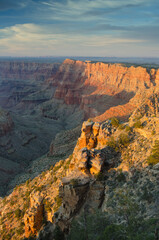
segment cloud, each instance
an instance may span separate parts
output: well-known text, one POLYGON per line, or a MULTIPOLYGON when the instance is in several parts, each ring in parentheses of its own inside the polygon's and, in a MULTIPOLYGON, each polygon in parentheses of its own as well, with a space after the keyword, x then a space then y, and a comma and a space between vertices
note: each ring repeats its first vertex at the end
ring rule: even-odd
POLYGON ((125 37, 128 38, 140 39, 144 39, 150 42, 151 44, 155 42, 158 43, 159 43, 159 23, 158 25, 154 26, 156 25, 139 26, 130 26, 132 27, 126 30, 128 31, 123 32, 122 35, 125 39, 125 37))
POLYGON ((1 0, 0 3, 0 10, 6 10, 14 8, 14 9, 18 8, 22 8, 26 6, 27 2, 28 1, 20 0, 22 1, 16 0, 12 1, 14 0, 1 0))
POLYGON ((99 36, 93 35, 83 35, 79 34, 77 35, 71 34, 73 35, 63 34, 56 34, 51 27, 41 26, 33 24, 24 24, 20 25, 16 25, 11 27, 0 29, 0 34, 1 38, 0 40, 1 56, 7 51, 11 54, 22 55, 43 55, 52 54, 52 55, 60 53, 67 50, 67 55, 71 49, 82 48, 91 48, 95 47, 99 48, 108 46, 112 46, 114 44, 123 44, 127 43, 128 44, 140 42, 141 41, 136 39, 116 38, 110 35, 99 36))
POLYGON ((0 10, 13 9, 17 11, 4 11, 0 18, 0 43, 1 55, 9 54, 12 55, 45 55, 43 54, 62 55, 71 55, 80 53, 89 54, 97 53, 98 48, 98 55, 104 54, 104 50, 111 54, 115 52, 119 53, 119 47, 121 53, 124 52, 127 45, 127 53, 134 53, 136 48, 138 53, 146 50, 146 46, 153 48, 152 44, 158 47, 159 37, 159 23, 158 25, 159 16, 158 12, 159 6, 158 0, 133 0, 129 1, 121 0, 4 0, 0 0, 0 10))
MULTIPOLYGON (((60 19, 70 20, 74 19, 74 21, 77 21, 80 17, 83 22, 83 20, 81 17, 82 16, 86 18, 87 20, 92 16, 100 16, 101 14, 105 14, 110 13, 116 11, 118 11, 123 8, 130 8, 141 5, 143 6, 144 5, 151 2, 151 0, 132 0, 131 3, 126 2, 128 1, 123 0, 69 0, 65 1, 46 1, 40 2, 51 11, 53 12, 52 19, 62 20, 60 19)), ((92 20, 92 19, 93 18, 89 19, 92 20)))
POLYGON ((125 26, 114 25, 108 24, 97 24, 96 26, 91 29, 91 28, 88 30, 93 31, 124 31, 129 30, 129 28, 125 26))

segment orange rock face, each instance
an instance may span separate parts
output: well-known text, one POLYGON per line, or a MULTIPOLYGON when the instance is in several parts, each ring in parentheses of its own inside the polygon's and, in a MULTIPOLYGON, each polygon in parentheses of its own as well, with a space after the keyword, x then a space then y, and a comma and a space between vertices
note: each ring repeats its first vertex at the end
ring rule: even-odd
POLYGON ((39 192, 33 192, 31 196, 30 197, 30 207, 27 211, 24 216, 25 232, 25 237, 27 238, 31 235, 36 235, 37 233, 40 229, 43 223, 43 218, 44 212, 43 214, 44 208, 43 203, 43 199, 39 192))
POLYGON ((83 124, 81 132, 81 135, 77 142, 77 144, 74 150, 73 157, 70 163, 69 170, 70 173, 76 170, 77 176, 80 171, 81 173, 95 175, 101 172, 105 159, 105 157, 97 150, 104 147, 106 144, 110 136, 115 130, 112 126, 109 120, 101 124, 97 122, 87 121, 83 123, 83 124))
POLYGON ((126 67, 120 64, 91 63, 89 62, 75 61, 68 59, 62 63, 54 77, 50 78, 49 83, 57 87, 55 92, 54 97, 58 99, 63 99, 66 104, 75 104, 80 105, 80 108, 84 110, 85 114, 85 118, 93 117, 96 122, 96 120, 100 121, 113 116, 121 116, 121 118, 125 118, 133 111, 136 106, 136 102, 130 101, 134 99, 135 95, 138 91, 145 91, 159 85, 159 70, 152 69, 149 73, 146 68, 140 67, 126 67), (99 118, 95 117, 99 116, 99 118))

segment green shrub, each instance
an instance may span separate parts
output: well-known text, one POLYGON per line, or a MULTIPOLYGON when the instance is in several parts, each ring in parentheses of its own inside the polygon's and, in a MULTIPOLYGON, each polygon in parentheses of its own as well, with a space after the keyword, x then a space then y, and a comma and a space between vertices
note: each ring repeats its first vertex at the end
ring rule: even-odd
POLYGON ((13 212, 8 212, 7 214, 7 218, 10 219, 11 219, 13 212))
POLYGON ((117 175, 116 180, 119 182, 125 182, 126 180, 126 178, 123 172, 121 172, 117 175))
POLYGON ((30 181, 31 183, 31 179, 29 179, 26 181, 26 185, 28 188, 30 181))
POLYGON ((53 178, 55 183, 57 181, 57 177, 55 176, 53 178))
POLYGON ((2 202, 4 203, 2 204, 6 204, 7 202, 7 197, 4 197, 2 202))
POLYGON ((43 185, 39 186, 35 186, 35 188, 33 188, 37 191, 41 192, 44 187, 43 185))
POLYGON ((22 217, 22 212, 19 208, 15 210, 15 217, 19 219, 20 218, 22 217))
POLYGON ((93 122, 91 118, 90 118, 86 121, 89 122, 93 122))
POLYGON ((16 230, 17 235, 19 235, 19 236, 23 234, 24 232, 24 228, 25 227, 21 226, 16 230))
POLYGON ((73 154, 72 153, 69 157, 70 162, 73 158, 73 154))
POLYGON ((131 127, 127 125, 125 129, 128 133, 129 132, 133 129, 131 127))
POLYGON ((142 115, 140 114, 136 115, 135 118, 136 120, 140 120, 142 117, 142 115))
POLYGON ((56 226, 54 232, 54 240, 64 240, 65 238, 64 239, 64 234, 61 230, 59 226, 56 226))
POLYGON ((11 200, 10 203, 10 204, 12 207, 15 203, 15 201, 11 200))
POLYGON ((100 173, 99 171, 99 173, 95 175, 96 180, 99 181, 103 181, 104 180, 104 176, 101 171, 100 173))
POLYGON ((56 172, 61 168, 65 161, 63 160, 62 159, 59 163, 54 166, 53 170, 54 174, 56 172))
POLYGON ((52 206, 50 202, 47 200, 44 202, 45 211, 46 209, 47 212, 51 212, 52 208, 50 207, 52 206))
POLYGON ((112 137, 108 140, 107 145, 108 146, 115 149, 117 147, 117 143, 114 138, 115 137, 112 137))
POLYGON ((2 240, 4 239, 5 240, 10 240, 12 236, 10 235, 12 234, 7 234, 7 236, 6 234, 2 240))
POLYGON ((155 143, 154 147, 152 148, 152 152, 147 161, 149 165, 154 165, 158 163, 159 163, 159 140, 156 140, 155 143))
POLYGON ((73 155, 70 155, 69 160, 65 163, 64 168, 66 171, 68 169, 71 161, 73 157, 73 155))
POLYGON ((28 197, 25 201, 25 203, 23 207, 23 210, 26 211, 29 207, 30 203, 30 199, 28 197))
POLYGON ((111 120, 111 123, 113 127, 118 127, 119 125, 119 120, 117 118, 113 117, 111 120))
POLYGON ((124 237, 124 227, 120 224, 121 225, 114 224, 110 224, 112 225, 108 225, 105 229, 102 235, 103 236, 99 236, 101 237, 97 239, 100 240, 106 240, 104 239, 111 240, 125 240, 127 239, 125 235, 124 237))
POLYGON ((72 186, 75 186, 79 184, 78 179, 71 179, 70 182, 72 186))
POLYGON ((120 147, 124 147, 128 146, 129 142, 130 144, 130 139, 128 135, 124 133, 122 133, 119 135, 118 142, 120 147))
POLYGON ((133 126, 135 128, 143 128, 143 126, 140 120, 139 120, 135 122, 133 126))
POLYGON ((74 219, 71 224, 71 228, 69 233, 68 240, 97 240, 98 238, 104 230, 107 224, 107 220, 104 214, 100 211, 95 211, 94 214, 84 213, 83 212, 78 220, 76 220, 74 219))
POLYGON ((143 200, 147 200, 150 204, 153 200, 153 194, 146 188, 148 187, 144 187, 141 198, 143 200))
POLYGON ((27 199, 30 195, 31 191, 26 191, 25 196, 27 199))
POLYGON ((120 130, 126 129, 125 128, 124 124, 120 124, 118 128, 120 130))
POLYGON ((114 137, 111 137, 107 143, 107 147, 108 146, 114 149, 118 152, 119 151, 123 148, 129 145, 130 141, 130 139, 128 135, 124 133, 121 133, 118 138, 118 140, 115 140, 114 137))
POLYGON ((58 210, 62 203, 62 198, 58 197, 60 196, 58 194, 55 198, 56 207, 55 205, 53 209, 55 212, 58 210))
POLYGON ((139 209, 137 207, 128 196, 128 199, 124 194, 124 202, 123 199, 123 195, 121 195, 121 203, 120 205, 121 209, 121 213, 117 212, 114 216, 112 215, 110 219, 105 213, 99 212, 95 212, 91 214, 87 212, 82 214, 79 219, 75 220, 75 218, 72 222, 69 234, 67 239, 70 240, 127 240, 154 240, 154 235, 155 229, 157 225, 157 219, 144 220, 144 218, 137 215, 139 209), (125 215, 127 220, 119 224, 116 220, 117 216, 121 215, 125 215), (126 216, 125 213, 125 207, 126 209, 126 216))

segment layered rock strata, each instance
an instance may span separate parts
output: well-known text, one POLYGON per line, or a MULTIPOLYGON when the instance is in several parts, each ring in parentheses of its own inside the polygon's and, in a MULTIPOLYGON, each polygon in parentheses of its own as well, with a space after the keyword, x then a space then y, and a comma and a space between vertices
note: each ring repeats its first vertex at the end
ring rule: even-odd
POLYGON ((118 116, 122 117, 127 116, 133 111, 136 106, 136 102, 138 103, 142 101, 138 96, 134 97, 137 93, 141 91, 143 92, 154 88, 158 88, 159 84, 158 85, 159 71, 152 68, 149 72, 146 68, 140 67, 127 67, 123 65, 119 64, 91 63, 87 62, 77 61, 66 59, 60 67, 56 74, 47 81, 51 85, 56 87, 54 98, 63 99, 66 104, 70 105, 75 104, 79 105, 85 112, 85 117, 96 117, 95 121, 102 121, 110 116, 118 116), (130 102, 130 99, 135 100, 130 102), (102 104, 106 101, 105 105, 102 104))
POLYGON ((59 66, 59 64, 48 64, 42 63, 24 62, 18 62, 14 61, 8 62, 10 61, 4 62, 0 61, 0 78, 3 79, 8 79, 17 80, 21 79, 22 80, 26 80, 30 79, 31 80, 35 80, 39 81, 44 80, 48 78, 56 72, 59 66))

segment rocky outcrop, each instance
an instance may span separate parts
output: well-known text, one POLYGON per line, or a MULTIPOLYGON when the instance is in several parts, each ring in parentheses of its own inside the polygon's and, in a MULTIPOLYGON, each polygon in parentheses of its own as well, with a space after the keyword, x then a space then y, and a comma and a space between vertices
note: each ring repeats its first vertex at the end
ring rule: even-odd
POLYGON ((82 175, 86 177, 87 176, 91 176, 98 175, 103 169, 103 168, 107 161, 106 153, 99 150, 100 149, 105 147, 110 136, 114 133, 116 129, 112 126, 109 120, 101 124, 97 122, 87 121, 83 123, 81 131, 81 135, 78 140, 73 152, 68 171, 67 176, 68 179, 73 178, 73 175, 74 176, 78 177, 82 175))
POLYGON ((135 117, 141 117, 145 115, 145 116, 150 117, 154 117, 154 116, 158 117, 159 115, 159 94, 156 90, 156 93, 154 93, 149 96, 148 95, 145 101, 143 101, 143 102, 140 106, 136 108, 134 112, 131 116, 132 119, 135 119, 135 117))
POLYGON ((111 134, 115 132, 115 128, 111 124, 109 120, 101 124, 90 121, 83 122, 83 125, 81 131, 81 135, 78 140, 76 146, 72 155, 67 160, 69 164, 65 177, 61 179, 61 185, 59 188, 59 196, 62 200, 62 205, 58 212, 57 217, 55 214, 55 222, 59 225, 63 232, 67 232, 69 230, 70 224, 74 216, 78 215, 86 206, 90 211, 95 207, 97 208, 101 206, 103 200, 104 188, 104 183, 96 181, 96 180, 100 175, 103 171, 107 171, 112 165, 113 167, 113 162, 110 163, 110 159, 113 154, 109 152, 109 149, 107 149, 106 144, 111 134), (103 148, 103 151, 99 150, 99 148, 103 148))
POLYGON ((25 237, 29 237, 31 235, 36 235, 37 233, 40 229, 43 223, 44 211, 43 198, 39 192, 32 192, 32 193, 30 197, 30 207, 25 214, 24 218, 25 230, 25 237))
POLYGON ((109 120, 106 121, 101 124, 97 122, 93 122, 92 120, 88 120, 83 123, 81 131, 81 135, 80 138, 79 138, 76 146, 74 152, 75 153, 82 149, 82 148, 86 148, 89 150, 93 148, 97 148, 105 146, 107 142, 109 136, 114 133, 116 129, 112 126, 111 121, 109 120))
POLYGON ((57 220, 58 224, 63 231, 64 231, 69 228, 70 221, 79 211, 83 205, 86 199, 86 196, 89 189, 89 181, 87 182, 78 182, 77 180, 73 180, 73 178, 71 181, 62 185, 59 190, 59 195, 62 199, 62 207, 59 215, 57 220))

